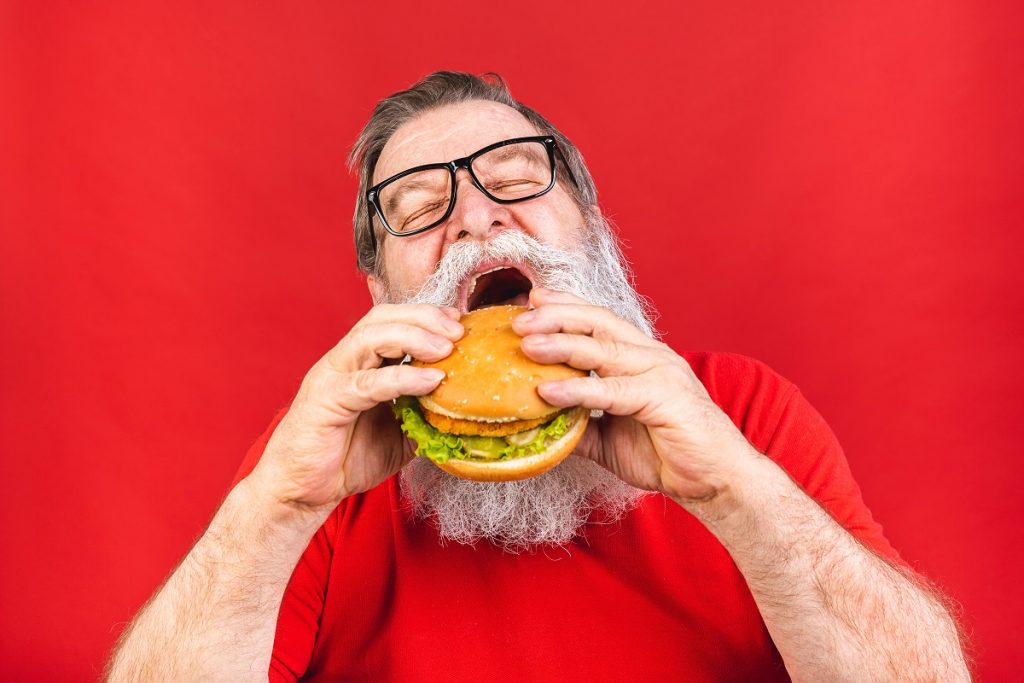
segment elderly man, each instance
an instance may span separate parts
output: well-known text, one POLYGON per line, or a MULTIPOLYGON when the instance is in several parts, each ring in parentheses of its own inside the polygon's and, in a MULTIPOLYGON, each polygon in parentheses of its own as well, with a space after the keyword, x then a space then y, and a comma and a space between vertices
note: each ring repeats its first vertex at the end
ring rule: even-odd
POLYGON ((502 80, 442 71, 379 103, 352 152, 362 183, 354 219, 358 257, 375 305, 306 375, 295 400, 250 453, 232 490, 194 548, 127 629, 109 667, 110 680, 266 680, 422 679, 782 680, 968 680, 955 622, 937 597, 903 564, 866 508, 832 432, 795 387, 756 361, 734 355, 679 352, 658 341, 643 302, 633 290, 612 232, 598 209, 594 184, 577 149, 548 121, 511 97, 502 80), (552 471, 527 481, 491 484, 455 479, 413 453, 389 409, 396 396, 429 394, 443 377, 441 371, 394 362, 408 355, 428 362, 446 357, 462 334, 461 313, 491 303, 528 301, 534 309, 513 322, 525 354, 541 363, 568 363, 592 375, 540 385, 540 395, 554 406, 583 406, 597 412, 575 454, 552 471), (529 178, 503 170, 502 158, 542 159, 529 178))

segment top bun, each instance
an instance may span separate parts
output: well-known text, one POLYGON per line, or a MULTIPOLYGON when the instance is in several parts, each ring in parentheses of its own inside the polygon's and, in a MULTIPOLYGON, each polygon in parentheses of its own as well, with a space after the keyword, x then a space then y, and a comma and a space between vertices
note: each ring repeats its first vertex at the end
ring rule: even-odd
POLYGON ((544 365, 530 359, 521 351, 521 337, 512 330, 512 319, 529 309, 523 306, 501 305, 474 310, 460 318, 466 332, 448 357, 433 363, 414 361, 412 365, 442 369, 447 375, 430 395, 419 398, 422 405, 429 410, 458 419, 472 419, 484 421, 504 421, 536 419, 555 414, 561 409, 544 402, 535 389, 543 382, 588 376, 586 372, 564 364, 544 365))

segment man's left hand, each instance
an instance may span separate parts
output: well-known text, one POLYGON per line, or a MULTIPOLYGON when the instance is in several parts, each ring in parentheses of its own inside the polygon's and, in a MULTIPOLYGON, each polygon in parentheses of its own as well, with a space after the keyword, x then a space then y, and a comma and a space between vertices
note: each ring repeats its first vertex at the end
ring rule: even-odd
POLYGON ((736 426, 713 401, 684 358, 663 343, 653 339, 606 308, 594 306, 569 293, 534 288, 530 296, 535 309, 516 318, 512 328, 523 337, 522 348, 525 354, 540 363, 564 363, 577 368, 595 372, 597 376, 544 383, 537 389, 543 398, 555 406, 578 406, 605 411, 602 419, 592 420, 575 453, 596 461, 630 485, 666 494, 682 504, 711 500, 730 486, 737 471, 757 454, 736 426))

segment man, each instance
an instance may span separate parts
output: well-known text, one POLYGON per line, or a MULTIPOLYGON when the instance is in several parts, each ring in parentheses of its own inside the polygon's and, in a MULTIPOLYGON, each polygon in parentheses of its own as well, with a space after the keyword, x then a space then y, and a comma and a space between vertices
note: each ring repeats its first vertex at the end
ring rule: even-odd
POLYGON ((955 624, 941 602, 899 559, 864 505, 833 434, 796 389, 760 363, 734 355, 679 353, 656 340, 646 309, 631 287, 612 233, 598 210, 592 179, 575 147, 544 118, 511 98, 502 81, 440 72, 380 103, 352 152, 361 180, 355 223, 359 261, 376 306, 308 372, 293 403, 250 453, 235 486, 195 547, 128 628, 110 664, 111 680, 266 680, 393 679, 969 680, 955 624), (542 363, 569 362, 592 376, 541 385, 539 392, 550 404, 604 411, 590 426, 575 455, 546 475, 522 482, 484 484, 455 479, 413 454, 390 411, 392 398, 430 393, 443 377, 439 371, 395 363, 407 355, 432 362, 448 355, 463 332, 459 315, 475 305, 495 301, 526 302, 535 308, 513 323, 527 355, 542 363), (525 179, 495 172, 497 155, 539 156, 541 145, 551 156, 545 176, 514 196, 507 189, 525 179))

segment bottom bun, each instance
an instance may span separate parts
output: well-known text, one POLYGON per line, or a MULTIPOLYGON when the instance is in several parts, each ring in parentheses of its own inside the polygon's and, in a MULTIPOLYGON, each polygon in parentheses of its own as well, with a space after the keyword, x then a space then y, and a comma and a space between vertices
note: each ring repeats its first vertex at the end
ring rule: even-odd
POLYGON ((540 453, 506 460, 492 461, 462 460, 452 458, 443 463, 434 463, 441 469, 455 476, 466 479, 485 482, 499 482, 521 480, 539 475, 554 467, 570 454, 582 437, 589 420, 589 410, 577 408, 570 413, 571 425, 566 433, 540 453))

